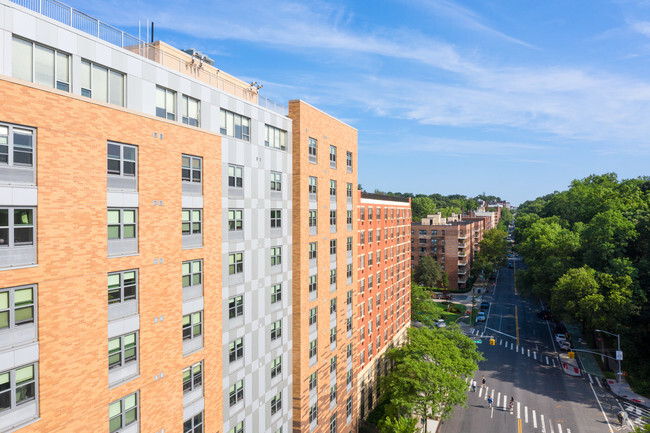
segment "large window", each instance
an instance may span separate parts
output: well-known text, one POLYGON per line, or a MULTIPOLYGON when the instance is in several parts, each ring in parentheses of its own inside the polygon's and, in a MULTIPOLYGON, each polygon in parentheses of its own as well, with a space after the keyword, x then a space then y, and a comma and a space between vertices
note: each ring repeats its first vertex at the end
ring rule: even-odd
POLYGON ((35 209, 15 208, 0 208, 0 248, 30 245, 34 245, 35 241, 35 226, 34 217, 35 209))
POLYGON ((181 106, 182 110, 182 123, 191 125, 192 126, 200 126, 200 102, 201 101, 183 94, 181 106))
POLYGON ((203 381, 203 376, 202 361, 201 361, 183 370, 183 394, 188 393, 198 389, 202 387, 203 381))
POLYGON ((317 277, 316 275, 312 275, 310 276, 309 277, 309 293, 316 292, 317 288, 317 277))
POLYGON ((317 160, 317 140, 313 138, 309 137, 309 147, 308 151, 309 161, 315 163, 317 160))
POLYGON ((239 338, 229 343, 229 361, 234 362, 242 358, 243 358, 243 338, 239 338))
POLYGON ((317 192, 317 178, 315 177, 310 176, 309 179, 308 192, 311 194, 316 194, 317 192))
POLYGON ((34 140, 35 134, 34 130, 15 126, 8 124, 0 124, 0 167, 4 165, 19 167, 32 167, 34 164, 34 140))
POLYGON ((183 428, 183 433, 203 433, 203 411, 193 416, 189 419, 184 421, 183 428))
POLYGON ((317 322, 317 307, 314 307, 309 310, 309 324, 310 326, 316 324, 317 322))
POLYGON ((25 324, 34 323, 35 317, 35 286, 29 286, 27 287, 20 287, 4 289, 0 289, 0 331, 15 328, 25 324))
POLYGON ((280 320, 273 322, 271 324, 271 341, 281 338, 282 332, 282 322, 283 321, 280 320))
POLYGON ((228 165, 228 186, 232 188, 243 188, 243 167, 234 165, 228 165))
POLYGON ((278 246, 279 247, 272 247, 271 250, 270 262, 271 266, 281 265, 282 261, 282 247, 278 246))
POLYGON ((137 361, 137 332, 127 334, 109 339, 108 344, 108 353, 109 369, 111 369, 125 366, 128 363, 137 361))
POLYGON ((107 174, 115 176, 132 177, 136 177, 137 152, 137 148, 138 147, 119 143, 107 142, 107 174))
POLYGON ((228 223, 229 231, 243 231, 243 209, 228 209, 228 223))
POLYGON ((70 55, 14 36, 12 42, 12 70, 13 77, 23 80, 32 82, 65 91, 70 91, 70 55))
POLYGON ((238 273, 243 273, 243 252, 238 252, 234 253, 229 253, 229 275, 240 274, 238 273))
POLYGON ((309 412, 309 420, 310 424, 313 423, 317 424, 318 419, 317 410, 317 403, 315 403, 310 407, 309 412))
POLYGON ((271 286, 271 302, 272 304, 280 302, 282 298, 282 283, 278 283, 271 286))
POLYGON ((282 150, 286 150, 287 138, 287 132, 285 131, 269 125, 265 125, 265 146, 273 148, 282 150))
POLYGON ((271 179, 270 183, 271 191, 278 191, 278 192, 282 190, 282 173, 280 172, 272 171, 271 174, 271 179))
POLYGON ((335 199, 336 197, 337 184, 336 180, 330 180, 330 197, 335 199))
POLYGON ((121 106, 125 106, 125 75, 121 73, 82 59, 81 66, 81 95, 87 97, 97 100, 121 106))
POLYGON ((229 391, 229 396, 230 406, 234 405, 243 399, 244 394, 243 385, 243 380, 241 380, 230 386, 229 391))
POLYGON ((229 299, 229 318, 232 319, 243 315, 243 296, 236 296, 229 299))
POLYGON ((317 339, 312 340, 314 341, 310 341, 309 348, 309 357, 311 358, 316 357, 317 353, 317 339))
POLYGON ((352 154, 351 152, 347 152, 346 157, 346 164, 347 170, 348 172, 352 172, 352 154))
POLYGON ((127 271, 122 271, 108 274, 108 304, 116 304, 136 299, 137 295, 137 270, 129 270, 127 271))
POLYGON ((313 210, 311 210, 310 209, 309 214, 308 222, 310 229, 311 227, 316 228, 317 224, 317 211, 313 210))
POLYGON ((202 335, 203 324, 202 321, 203 311, 193 313, 183 316, 182 321, 182 332, 183 340, 189 340, 201 337, 202 335))
POLYGON ((310 242, 309 245, 309 254, 308 256, 310 260, 312 259, 316 259, 317 257, 317 242, 310 242))
POLYGON ((282 356, 280 356, 272 360, 271 367, 271 378, 275 378, 275 377, 280 375, 282 371, 282 356))
POLYGON ((244 422, 242 421, 237 424, 229 430, 229 433, 244 433, 244 422))
POLYGON ((127 426, 137 422, 138 418, 138 393, 136 392, 114 402, 109 405, 109 429, 110 433, 116 432, 127 426))
POLYGON ((281 228, 282 224, 282 213, 281 209, 272 209, 270 212, 270 224, 271 228, 281 228))
POLYGON ((335 146, 331 146, 330 144, 330 158, 329 156, 330 163, 330 167, 332 168, 336 168, 337 153, 337 149, 335 146))
POLYGON ((250 119, 235 113, 222 109, 220 110, 220 130, 221 134, 248 141, 250 141, 250 119))
POLYGON ((194 260, 192 261, 187 261, 182 263, 182 282, 183 288, 194 286, 200 286, 202 283, 202 260, 194 260))
POLYGON ((279 393, 271 399, 271 415, 273 415, 279 411, 281 410, 282 404, 282 394, 281 392, 279 393))
POLYGON ((200 183, 202 180, 202 159, 201 157, 186 155, 182 155, 182 181, 189 182, 195 182, 200 183))
POLYGON ((159 86, 156 86, 156 116, 164 118, 171 120, 176 120, 176 92, 159 86))
POLYGON ((108 239, 134 239, 137 235, 137 209, 114 209, 110 208, 108 211, 108 239))
POLYGON ((346 196, 349 198, 353 197, 352 196, 352 185, 351 183, 347 183, 346 186, 346 196))
POLYGON ((202 209, 182 209, 182 235, 192 235, 201 234, 202 230, 202 209))
POLYGON ((17 407, 28 402, 36 399, 36 365, 32 364, 7 371, 0 372, 0 413, 5 410, 15 409, 17 407))

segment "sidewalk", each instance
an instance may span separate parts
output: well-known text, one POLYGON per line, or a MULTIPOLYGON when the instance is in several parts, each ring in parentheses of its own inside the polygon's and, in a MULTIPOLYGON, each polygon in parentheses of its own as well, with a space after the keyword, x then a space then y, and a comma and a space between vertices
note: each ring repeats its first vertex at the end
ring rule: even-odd
MULTIPOLYGON (((616 380, 612 379, 606 379, 612 393, 620 397, 645 407, 650 407, 650 401, 645 397, 633 392, 623 376, 620 386, 616 380)), ((582 365, 584 372, 598 377, 605 378, 596 359, 594 354, 582 352, 575 352, 582 365)), ((589 350, 596 350, 591 348, 583 341, 581 332, 576 325, 566 324, 567 331, 576 349, 589 350)))

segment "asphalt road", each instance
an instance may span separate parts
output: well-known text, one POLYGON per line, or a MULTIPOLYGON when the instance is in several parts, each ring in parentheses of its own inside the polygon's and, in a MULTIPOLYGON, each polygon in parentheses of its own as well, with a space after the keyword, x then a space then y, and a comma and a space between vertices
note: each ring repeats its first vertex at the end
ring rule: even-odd
POLYGON ((490 302, 487 321, 474 328, 473 334, 483 342, 477 346, 487 360, 480 363, 475 379, 477 383, 477 392, 468 391, 467 407, 456 407, 453 415, 440 426, 439 433, 505 433, 509 432, 560 433, 612 433, 616 431, 631 431, 629 427, 620 427, 616 421, 616 414, 620 409, 618 402, 595 382, 584 377, 572 377, 562 373, 548 323, 537 317, 540 307, 515 292, 513 269, 502 268, 494 292, 482 298, 490 302), (515 400, 514 411, 510 412, 507 404, 512 396, 515 400), (496 346, 489 346, 489 336, 495 337, 496 346), (488 407, 488 395, 494 399, 493 408, 488 407), (481 377, 486 377, 486 389, 481 388, 481 377))

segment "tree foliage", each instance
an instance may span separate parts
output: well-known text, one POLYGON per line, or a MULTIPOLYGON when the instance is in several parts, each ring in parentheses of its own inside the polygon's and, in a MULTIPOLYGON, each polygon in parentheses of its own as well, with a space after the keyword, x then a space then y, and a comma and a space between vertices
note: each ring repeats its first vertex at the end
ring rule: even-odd
POLYGON ((391 417, 387 417, 384 419, 379 421, 378 426, 381 433, 418 433, 422 430, 416 427, 418 422, 417 418, 411 418, 404 416, 399 416, 395 418, 391 417))
POLYGON ((394 362, 394 367, 383 380, 384 389, 389 393, 389 403, 387 410, 389 416, 395 416, 415 414, 424 419, 438 417, 444 419, 450 416, 453 406, 459 404, 464 405, 467 399, 465 378, 472 377, 483 357, 477 350, 474 342, 458 330, 457 326, 439 329, 419 328, 409 328, 407 343, 401 347, 389 350, 387 357, 394 362))
POLYGON ((449 217, 453 213, 461 213, 477 209, 479 205, 478 198, 469 198, 465 196, 457 194, 445 196, 438 194, 430 194, 430 195, 407 193, 389 192, 385 194, 406 198, 411 198, 412 215, 414 223, 429 215, 435 214, 440 211, 443 217, 449 217))
POLYGON ((497 228, 493 228, 484 233, 484 238, 479 242, 480 250, 475 256, 471 269, 472 274, 475 278, 483 272, 486 278, 493 274, 496 268, 501 265, 505 264, 509 249, 509 242, 506 240, 507 236, 507 232, 497 228))
POLYGON ((429 288, 440 287, 443 282, 443 276, 447 274, 442 269, 440 264, 431 256, 422 256, 419 261, 417 266, 415 268, 413 277, 415 282, 418 284, 429 288))
POLYGON ((438 303, 433 301, 431 296, 432 292, 417 284, 411 284, 411 318, 420 322, 429 327, 435 327, 435 321, 440 318, 444 308, 438 303))
POLYGON ((521 205, 518 210, 515 233, 517 248, 528 268, 517 276, 520 287, 551 303, 554 312, 564 318, 577 320, 585 331, 601 328, 621 334, 621 341, 627 354, 623 365, 631 372, 628 376, 642 384, 639 388, 650 393, 650 382, 643 383, 650 374, 650 363, 644 362, 650 355, 650 345, 646 344, 650 337, 650 178, 644 177, 633 179, 619 180, 614 172, 572 181, 566 191, 557 191, 521 205))

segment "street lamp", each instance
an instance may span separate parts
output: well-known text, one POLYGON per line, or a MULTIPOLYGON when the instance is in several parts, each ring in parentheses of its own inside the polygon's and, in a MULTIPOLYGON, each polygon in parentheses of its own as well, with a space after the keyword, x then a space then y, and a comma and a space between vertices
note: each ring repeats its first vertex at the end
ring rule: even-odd
POLYGON ((619 395, 622 391, 622 373, 621 369, 622 353, 620 345, 620 335, 618 334, 612 333, 604 330, 596 329, 595 332, 600 332, 608 334, 617 337, 617 348, 616 357, 615 357, 618 363, 618 373, 619 391, 619 395))

